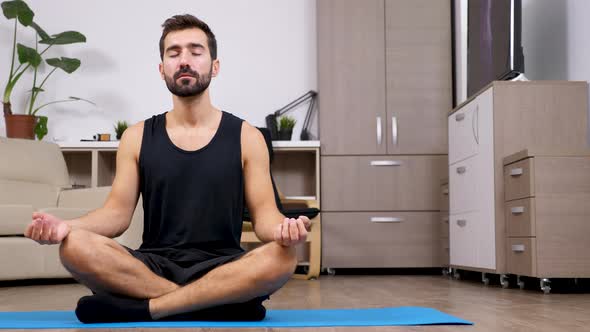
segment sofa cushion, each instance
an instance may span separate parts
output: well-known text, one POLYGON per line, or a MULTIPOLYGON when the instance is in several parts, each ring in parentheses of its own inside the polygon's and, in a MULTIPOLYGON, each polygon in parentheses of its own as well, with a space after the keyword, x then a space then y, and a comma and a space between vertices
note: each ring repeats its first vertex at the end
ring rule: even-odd
POLYGON ((64 188, 71 187, 66 164, 62 153, 58 145, 53 143, 32 140, 18 139, 0 138, 0 155, 4 161, 0 163, 0 179, 18 181, 49 184, 57 187, 64 188))
POLYGON ((17 204, 20 205, 31 205, 34 210, 45 207, 55 207, 57 204, 60 188, 50 184, 39 183, 20 181, 8 180, 0 179, 0 205, 6 204, 11 205, 17 204))
POLYGON ((0 237, 0 280, 34 279, 41 278, 70 278, 71 274, 63 267, 59 258, 59 245, 41 245, 27 238, 19 237, 0 237))
POLYGON ((27 238, 17 237, 0 237, 0 280, 28 279, 44 277, 45 263, 45 255, 43 251, 44 247, 33 241, 27 238))
POLYGON ((0 236, 15 235, 23 235, 26 227, 32 220, 32 214, 33 210, 32 206, 28 205, 0 205, 0 236))

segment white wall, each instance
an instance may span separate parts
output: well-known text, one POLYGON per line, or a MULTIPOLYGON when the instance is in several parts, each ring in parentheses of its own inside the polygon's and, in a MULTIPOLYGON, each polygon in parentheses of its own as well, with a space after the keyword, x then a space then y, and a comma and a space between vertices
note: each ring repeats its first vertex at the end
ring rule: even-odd
MULTIPOLYGON (((56 46, 49 51, 54 55, 80 58, 83 66, 70 76, 58 70, 49 80, 40 102, 71 96, 83 97, 95 102, 97 107, 82 103, 56 104, 40 112, 49 116, 49 133, 45 140, 56 138, 71 140, 87 138, 98 132, 113 132, 113 123, 118 120, 127 120, 133 123, 170 109, 171 97, 157 70, 159 59, 158 42, 163 21, 174 14, 190 13, 206 21, 217 36, 221 73, 211 84, 212 103, 216 106, 239 116, 258 126, 265 126, 264 117, 309 90, 317 90, 315 0, 203 0, 199 1, 181 0, 166 1, 114 0, 88 1, 66 0, 26 0, 36 14, 35 21, 49 33, 53 34, 68 30, 75 30, 87 35, 87 44, 56 46)), ((13 21, 9 21, 2 16, 0 20, 0 82, 4 87, 9 69, 13 21)), ((20 81, 13 94, 13 109, 22 114, 32 79, 30 75, 20 81)), ((290 113, 299 119, 294 131, 294 139, 298 139, 307 106, 290 113)), ((31 46, 35 34, 19 27, 28 33, 28 40, 21 37, 19 41, 31 46)), ((3 119, 0 123, 0 136, 5 134, 3 119)))

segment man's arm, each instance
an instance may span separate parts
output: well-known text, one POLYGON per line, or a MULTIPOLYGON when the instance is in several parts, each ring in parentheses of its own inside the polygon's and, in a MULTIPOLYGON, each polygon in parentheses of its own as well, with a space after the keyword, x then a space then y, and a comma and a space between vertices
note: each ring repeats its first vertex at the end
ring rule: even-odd
POLYGON ((31 224, 25 229, 25 236, 30 238, 42 244, 53 244, 60 243, 72 229, 82 229, 111 238, 119 236, 129 227, 139 196, 139 172, 138 161, 143 131, 143 123, 138 123, 125 131, 119 145, 116 160, 116 174, 111 190, 103 206, 79 218, 65 221, 46 213, 34 212, 31 224))
POLYGON ((310 223, 309 219, 305 217, 294 219, 287 218, 277 209, 270 173, 270 165, 267 147, 262 133, 256 128, 244 122, 242 128, 242 147, 244 163, 244 177, 246 202, 250 212, 255 233, 262 242, 276 241, 285 246, 293 245, 305 241, 310 223))

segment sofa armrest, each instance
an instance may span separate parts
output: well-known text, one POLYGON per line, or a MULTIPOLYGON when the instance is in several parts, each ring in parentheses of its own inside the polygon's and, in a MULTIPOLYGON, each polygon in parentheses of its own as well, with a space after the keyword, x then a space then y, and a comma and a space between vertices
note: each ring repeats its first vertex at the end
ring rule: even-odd
POLYGON ((77 189, 73 189, 61 190, 58 201, 58 207, 69 208, 83 208, 93 210, 103 206, 111 190, 111 186, 103 187, 77 189))
POLYGON ((26 227, 32 220, 32 215, 33 209, 31 205, 5 204, 0 204, 0 235, 4 236, 17 235, 23 235, 26 227))

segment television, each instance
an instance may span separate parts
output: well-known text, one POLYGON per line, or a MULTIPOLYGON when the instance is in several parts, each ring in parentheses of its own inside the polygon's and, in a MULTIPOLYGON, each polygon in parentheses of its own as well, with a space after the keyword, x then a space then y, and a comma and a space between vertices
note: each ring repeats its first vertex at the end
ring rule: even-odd
POLYGON ((522 5, 521 0, 468 0, 467 9, 467 97, 474 95, 492 81, 497 80, 510 80, 515 78, 520 74, 524 74, 524 55, 521 41, 522 19, 522 5))

